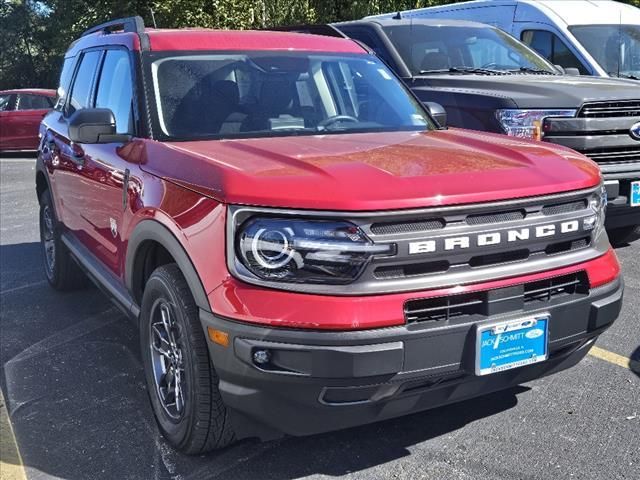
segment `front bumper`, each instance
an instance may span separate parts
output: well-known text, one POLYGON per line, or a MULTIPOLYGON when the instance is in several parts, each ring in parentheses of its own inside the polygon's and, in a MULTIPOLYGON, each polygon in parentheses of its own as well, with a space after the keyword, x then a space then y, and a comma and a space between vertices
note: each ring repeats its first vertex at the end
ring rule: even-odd
POLYGON ((607 180, 607 176, 605 173, 605 184, 609 201, 607 209, 605 225, 607 229, 612 229, 630 226, 635 226, 640 225, 640 207, 630 207, 630 182, 640 180, 640 173, 636 172, 635 177, 625 180, 607 180))
MULTIPOLYGON (((593 289, 586 297, 540 309, 550 313, 549 336, 549 359, 544 362, 482 377, 474 376, 475 348, 475 323, 446 324, 435 328, 413 325, 347 332, 333 332, 267 328, 229 320, 204 311, 199 315, 206 335, 209 327, 228 333, 228 347, 209 342, 210 356, 220 378, 219 388, 231 415, 238 438, 257 436, 263 439, 274 438, 283 434, 306 435, 340 429, 387 419, 444 405, 507 388, 572 367, 584 357, 597 337, 618 317, 622 303, 623 283, 620 279, 593 289), (271 359, 267 367, 259 367, 252 359, 255 350, 269 350, 271 359)), ((522 316, 522 312, 512 312, 499 318, 507 319, 522 316)))

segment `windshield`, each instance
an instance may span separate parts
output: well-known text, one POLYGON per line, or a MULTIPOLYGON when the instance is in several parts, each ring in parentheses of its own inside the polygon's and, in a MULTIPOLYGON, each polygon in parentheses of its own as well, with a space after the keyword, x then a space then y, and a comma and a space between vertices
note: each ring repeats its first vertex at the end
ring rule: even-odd
POLYGON ((569 27, 571 32, 605 71, 610 75, 640 79, 640 25, 586 25, 569 27))
POLYGON ((423 108, 381 62, 369 55, 328 55, 324 54, 256 52, 243 54, 198 54, 177 56, 172 55, 154 60, 151 65, 159 125, 166 136, 178 139, 209 138, 244 138, 249 137, 410 130, 422 130, 435 128, 423 108))
POLYGON ((416 75, 448 71, 466 73, 510 73, 515 72, 546 73, 551 74, 556 72, 553 66, 533 51, 507 34, 493 27, 437 26, 413 24, 382 27, 394 45, 412 73, 416 75))

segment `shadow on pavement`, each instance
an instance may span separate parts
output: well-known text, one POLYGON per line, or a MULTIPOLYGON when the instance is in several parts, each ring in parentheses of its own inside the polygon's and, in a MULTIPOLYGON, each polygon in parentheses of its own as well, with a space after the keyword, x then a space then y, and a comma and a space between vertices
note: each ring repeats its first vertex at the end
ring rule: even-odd
POLYGON ((243 479, 295 479, 313 474, 337 476, 360 471, 411 455, 411 446, 446 435, 453 435, 465 425, 512 408, 518 403, 517 395, 529 389, 520 387, 462 403, 381 423, 305 438, 291 438, 265 443, 245 441, 222 451, 198 457, 188 457, 175 452, 159 434, 149 405, 139 353, 138 335, 135 327, 95 288, 67 293, 54 292, 43 278, 39 243, 0 246, 1 289, 0 334, 1 384, 26 469, 41 475, 73 480, 93 478, 188 479, 226 478, 243 479))

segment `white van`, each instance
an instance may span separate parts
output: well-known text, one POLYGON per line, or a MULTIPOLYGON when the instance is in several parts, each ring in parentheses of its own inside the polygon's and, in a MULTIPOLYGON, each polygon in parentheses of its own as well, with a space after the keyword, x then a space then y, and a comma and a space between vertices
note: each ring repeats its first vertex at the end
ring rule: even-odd
MULTIPOLYGON (((476 21, 496 26, 518 38, 555 64, 567 68, 577 68, 582 75, 615 76, 640 80, 640 9, 630 5, 608 0, 480 0, 411 10, 399 13, 402 18, 418 17, 455 19, 476 21)), ((399 15, 392 13, 383 16, 399 15)))

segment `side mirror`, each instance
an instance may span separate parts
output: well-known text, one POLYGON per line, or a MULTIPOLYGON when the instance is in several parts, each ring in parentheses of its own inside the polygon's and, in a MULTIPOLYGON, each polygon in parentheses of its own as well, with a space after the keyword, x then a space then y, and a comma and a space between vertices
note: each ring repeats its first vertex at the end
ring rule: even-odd
POLYGON ((110 109, 104 108, 89 108, 77 110, 73 113, 68 120, 69 134, 69 140, 75 143, 84 144, 113 143, 124 142, 130 140, 130 135, 116 134, 116 123, 114 115, 110 109))
POLYGON ((447 124, 447 114, 443 106, 435 102, 423 102, 424 106, 426 107, 429 112, 431 116, 438 124, 442 128, 446 128, 447 124))
POLYGON ((577 76, 581 75, 579 69, 574 67, 564 67, 560 65, 553 65, 563 74, 573 76, 577 76))

